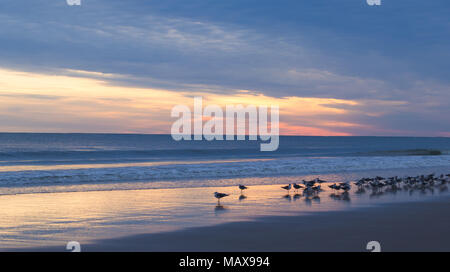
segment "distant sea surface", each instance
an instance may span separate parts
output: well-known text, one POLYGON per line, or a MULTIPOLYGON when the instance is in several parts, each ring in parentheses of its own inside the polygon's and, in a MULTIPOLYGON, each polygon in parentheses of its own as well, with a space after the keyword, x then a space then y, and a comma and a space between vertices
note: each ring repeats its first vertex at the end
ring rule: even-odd
POLYGON ((140 188, 160 188, 193 187, 224 185, 223 180, 235 180, 266 177, 343 173, 350 171, 371 171, 375 170, 421 168, 425 169, 438 168, 448 169, 450 165, 450 138, 390 137, 319 137, 281 136, 279 150, 275 152, 259 152, 259 141, 175 141, 168 135, 94 134, 46 134, 24 133, 0 133, 0 194, 104 189, 113 190, 140 188))

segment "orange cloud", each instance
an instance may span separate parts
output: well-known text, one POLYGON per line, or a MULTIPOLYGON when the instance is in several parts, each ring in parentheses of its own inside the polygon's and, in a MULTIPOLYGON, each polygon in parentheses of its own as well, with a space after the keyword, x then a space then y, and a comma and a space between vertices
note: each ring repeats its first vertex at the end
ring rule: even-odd
POLYGON ((341 105, 354 106, 359 104, 355 101, 338 99, 293 97, 275 98, 245 90, 224 94, 200 92, 196 93, 165 90, 159 89, 113 86, 108 79, 124 76, 85 71, 65 70, 66 75, 51 75, 0 69, 0 114, 8 119, 0 124, 0 131, 49 132, 100 132, 123 133, 170 133, 170 128, 173 120, 170 116, 170 112, 173 106, 181 104, 193 107, 193 96, 202 96, 204 106, 214 104, 225 108, 226 104, 259 105, 279 105, 281 117, 289 117, 280 126, 280 134, 293 135, 349 135, 342 132, 336 132, 335 128, 342 128, 359 125, 345 122, 322 120, 320 116, 330 115, 337 116, 344 116, 350 112, 332 105, 341 105), (298 123, 295 117, 305 117, 315 120, 314 125, 298 123))

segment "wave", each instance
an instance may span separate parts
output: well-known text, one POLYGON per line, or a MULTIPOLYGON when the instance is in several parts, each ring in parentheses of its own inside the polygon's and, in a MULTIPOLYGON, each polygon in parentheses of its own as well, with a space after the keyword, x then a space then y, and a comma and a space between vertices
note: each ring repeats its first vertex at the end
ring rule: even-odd
POLYGON ((140 165, 96 168, 14 171, 0 172, 0 187, 46 186, 53 185, 63 185, 128 182, 144 181, 148 182, 157 181, 170 181, 174 182, 185 179, 213 179, 247 177, 277 176, 302 174, 303 175, 329 173, 336 173, 350 171, 425 167, 450 166, 450 156, 416 156, 368 157, 296 158, 289 158, 265 160, 252 160, 205 162, 182 162, 166 164, 159 164, 144 166, 140 165))
POLYGON ((376 151, 340 150, 331 150, 309 147, 311 148, 297 148, 281 149, 275 152, 260 152, 256 149, 246 148, 235 148, 223 149, 215 148, 193 149, 171 149, 149 150, 107 150, 95 151, 89 150, 53 151, 22 151, 0 152, 0 166, 5 165, 37 165, 41 164, 56 165, 89 163, 91 164, 114 163, 139 162, 185 160, 237 159, 249 159, 305 157, 346 157, 369 156, 415 156, 438 155, 449 155, 450 153, 447 149, 443 151, 435 149, 412 149, 398 150, 376 151))
POLYGON ((443 151, 436 149, 409 149, 405 150, 395 150, 381 151, 369 152, 363 153, 363 155, 374 156, 431 156, 448 155, 450 151, 443 151))

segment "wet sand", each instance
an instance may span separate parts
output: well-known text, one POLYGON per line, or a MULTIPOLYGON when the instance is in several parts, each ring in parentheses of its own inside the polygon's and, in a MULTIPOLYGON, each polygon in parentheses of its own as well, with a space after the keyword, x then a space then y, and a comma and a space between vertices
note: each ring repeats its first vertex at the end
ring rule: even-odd
MULTIPOLYGON (((339 211, 318 212, 307 215, 295 216, 264 217, 250 222, 235 222, 206 227, 198 227, 177 231, 152 234, 136 235, 123 238, 100 240, 82 246, 83 251, 209 251, 217 252, 228 251, 324 251, 367 251, 366 246, 369 241, 380 241, 382 251, 450 251, 450 197, 442 196, 430 201, 418 202, 382 204, 372 207, 364 207, 356 209, 339 211)), ((31 250, 40 251, 62 251, 58 248, 36 248, 31 250)))

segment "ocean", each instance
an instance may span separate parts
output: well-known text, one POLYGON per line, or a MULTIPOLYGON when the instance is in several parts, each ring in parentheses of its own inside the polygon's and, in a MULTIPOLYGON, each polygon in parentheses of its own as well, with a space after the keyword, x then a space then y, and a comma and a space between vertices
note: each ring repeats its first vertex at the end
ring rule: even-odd
POLYGON ((424 172, 442 168, 447 170, 450 166, 450 138, 392 137, 320 137, 280 136, 280 148, 274 152, 259 152, 259 141, 174 141, 170 135, 98 134, 48 134, 26 133, 0 133, 0 194, 37 193, 94 190, 107 190, 196 187, 233 185, 241 179, 256 185, 260 183, 271 183, 261 178, 284 176, 302 176, 363 171, 398 169, 423 169, 424 172))
MULTIPOLYGON (((364 177, 450 173, 450 138, 346 137, 280 137, 280 149, 276 152, 259 152, 259 142, 246 141, 220 142, 174 142, 169 135, 56 134, 0 134, 0 231, 1 250, 54 246, 58 250, 64 250, 68 241, 79 241, 82 246, 99 241, 140 234, 155 234, 192 228, 281 216, 300 216, 318 212, 343 211, 406 202, 437 201, 449 196, 448 186, 435 186, 427 189, 413 188, 374 190, 353 186, 350 193, 335 192, 325 185, 319 195, 310 196, 295 192, 288 195, 281 185, 319 177, 331 182, 351 181, 364 177), (214 196, 214 191, 230 194, 219 205, 214 196), (242 194, 236 185, 242 183, 250 188, 242 194)), ((360 247, 365 248, 366 240, 360 247)))

